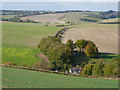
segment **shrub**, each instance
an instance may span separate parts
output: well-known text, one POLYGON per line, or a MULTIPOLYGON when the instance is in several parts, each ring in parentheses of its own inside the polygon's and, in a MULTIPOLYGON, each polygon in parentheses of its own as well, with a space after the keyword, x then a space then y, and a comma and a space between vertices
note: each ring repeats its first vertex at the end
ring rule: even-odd
POLYGON ((105 64, 103 71, 104 71, 104 76, 109 76, 107 77, 117 75, 117 71, 118 71, 120 70, 116 68, 118 68, 118 63, 119 59, 115 58, 114 57, 111 61, 107 61, 105 64))
POLYGON ((85 65, 87 65, 87 62, 82 62, 81 67, 82 68, 84 68, 85 65))
POLYGON ((118 67, 117 67, 112 70, 112 74, 117 77, 120 77, 120 68, 118 67))
POLYGON ((86 64, 81 73, 81 75, 85 76, 92 75, 93 64, 88 64, 87 66, 86 64))
POLYGON ((45 60, 42 60, 40 61, 35 64, 35 68, 40 69, 45 69, 43 70, 51 69, 51 65, 50 62, 49 62, 45 60))
POLYGON ((95 76, 103 76, 103 72, 104 62, 105 61, 101 60, 95 64, 92 71, 92 75, 95 76))

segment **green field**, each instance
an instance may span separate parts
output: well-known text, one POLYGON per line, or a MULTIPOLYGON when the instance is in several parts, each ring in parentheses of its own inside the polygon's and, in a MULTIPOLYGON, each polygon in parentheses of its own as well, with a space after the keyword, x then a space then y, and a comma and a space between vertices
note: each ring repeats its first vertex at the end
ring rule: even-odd
POLYGON ((9 87, 10 89, 10 87, 14 88, 18 87, 16 88, 118 88, 118 81, 116 80, 112 80, 98 79, 84 78, 80 77, 70 76, 60 75, 47 73, 41 72, 33 71, 18 69, 13 68, 3 67, 3 87, 7 88, 9 87))
POLYGON ((3 50, 3 57, 2 55, 3 60, 2 63, 8 62, 13 63, 17 65, 22 65, 31 67, 31 66, 35 64, 40 60, 42 59, 35 57, 37 54, 40 54, 40 52, 37 47, 37 46, 40 42, 40 40, 44 37, 50 36, 54 36, 57 32, 57 31, 61 29, 61 27, 55 27, 56 24, 48 24, 47 28, 46 25, 45 27, 46 23, 41 23, 37 24, 33 23, 21 23, 7 22, 3 22, 2 25, 2 30, 3 28, 2 33, 3 43, 3 47, 2 52, 3 50))
POLYGON ((18 66, 25 66, 29 67, 36 66, 34 65, 42 59, 36 57, 36 55, 40 53, 41 52, 37 49, 31 49, 27 48, 29 49, 25 48, 27 49, 19 48, 4 48, 3 47, 2 52, 3 50, 2 55, 3 53, 2 58, 3 59, 2 63, 6 63, 7 62, 15 64, 18 66))
POLYGON ((2 33, 3 43, 3 48, 4 46, 9 47, 15 47, 13 48, 17 47, 24 48, 22 47, 26 48, 31 47, 29 48, 33 47, 37 47, 38 44, 43 37, 51 36, 52 34, 52 36, 56 34, 57 31, 61 29, 61 27, 55 27, 55 24, 48 24, 50 26, 46 27, 45 25, 47 24, 42 23, 37 24, 35 23, 21 23, 7 22, 3 22, 2 25, 2 29, 3 29, 2 33))

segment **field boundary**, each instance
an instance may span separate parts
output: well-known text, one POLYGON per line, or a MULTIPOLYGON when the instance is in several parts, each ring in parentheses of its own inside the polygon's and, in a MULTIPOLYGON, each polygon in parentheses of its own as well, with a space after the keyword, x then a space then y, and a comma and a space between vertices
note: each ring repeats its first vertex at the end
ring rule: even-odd
POLYGON ((60 39, 64 37, 63 36, 66 30, 67 32, 68 29, 75 28, 77 27, 67 27, 65 28, 64 28, 58 31, 55 35, 55 37, 60 39))
POLYGON ((13 68, 22 69, 28 70, 35 71, 43 72, 56 74, 63 75, 74 76, 86 78, 90 78, 101 79, 107 79, 116 80, 120 80, 120 78, 106 77, 102 77, 88 76, 80 76, 80 74, 72 74, 63 72, 59 72, 48 70, 39 69, 26 67, 21 66, 9 65, 0 64, 0 66, 5 67, 9 67, 13 68))

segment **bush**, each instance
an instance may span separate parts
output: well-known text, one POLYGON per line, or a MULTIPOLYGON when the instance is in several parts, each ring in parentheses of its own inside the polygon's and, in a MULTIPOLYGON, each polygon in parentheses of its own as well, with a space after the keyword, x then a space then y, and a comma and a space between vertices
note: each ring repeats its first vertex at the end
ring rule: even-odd
POLYGON ((103 70, 104 72, 104 76, 109 76, 107 77, 111 76, 118 75, 117 73, 119 73, 116 71, 119 71, 118 67, 119 69, 118 64, 119 59, 115 58, 114 58, 110 61, 106 62, 103 70))
POLYGON ((81 67, 82 68, 84 68, 85 65, 87 65, 87 62, 82 62, 81 67))
POLYGON ((117 77, 120 77, 120 68, 118 67, 117 67, 112 70, 112 74, 117 77))
POLYGON ((87 66, 86 64, 81 73, 82 76, 84 76, 92 75, 92 70, 94 65, 92 64, 88 64, 87 66))
POLYGON ((105 61, 101 60, 95 64, 92 71, 92 75, 95 76, 103 76, 103 72, 104 62, 105 61))
POLYGON ((49 62, 45 60, 41 60, 43 61, 40 61, 35 64, 35 68, 39 69, 43 69, 46 70, 51 69, 51 65, 50 62, 49 62))

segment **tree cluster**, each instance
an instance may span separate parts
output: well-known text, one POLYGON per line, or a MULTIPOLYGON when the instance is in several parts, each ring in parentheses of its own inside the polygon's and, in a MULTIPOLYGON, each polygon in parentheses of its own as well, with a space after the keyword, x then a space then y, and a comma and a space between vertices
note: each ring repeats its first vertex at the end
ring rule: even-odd
POLYGON ((55 70, 69 70, 70 66, 71 64, 72 66, 72 58, 74 55, 73 51, 74 52, 75 50, 79 50, 77 51, 82 53, 82 54, 84 53, 87 57, 91 57, 93 58, 98 57, 98 50, 96 46, 92 41, 84 40, 77 40, 75 43, 71 40, 69 40, 65 43, 67 44, 63 44, 60 40, 60 39, 57 38, 52 36, 48 36, 50 37, 44 38, 42 39, 38 46, 38 47, 42 52, 42 53, 46 55, 51 63, 51 68, 55 70))
POLYGON ((48 58, 51 63, 51 68, 54 70, 67 70, 69 66, 70 62, 70 58, 72 54, 72 51, 70 47, 65 44, 61 43, 61 41, 59 39, 52 36, 50 36, 46 38, 43 38, 38 46, 42 52, 43 53, 48 56, 48 58))
POLYGON ((93 41, 85 40, 77 40, 75 43, 75 47, 78 48, 79 51, 85 53, 85 55, 89 57, 96 58, 99 56, 99 52, 97 47, 96 47, 95 43, 91 42, 93 41))
POLYGON ((119 65, 119 59, 117 58, 113 58, 113 59, 109 61, 99 60, 97 63, 93 64, 89 64, 85 65, 81 73, 81 75, 85 76, 92 75, 90 76, 95 76, 100 77, 98 76, 112 77, 120 77, 120 72, 119 74, 120 71, 118 63, 119 65))
POLYGON ((94 19, 84 18, 79 20, 90 22, 97 22, 99 20, 94 19))
POLYGON ((12 18, 2 18, 2 21, 9 21, 14 22, 18 22, 31 23, 37 23, 35 21, 27 19, 28 20, 22 20, 18 17, 14 17, 12 18))

